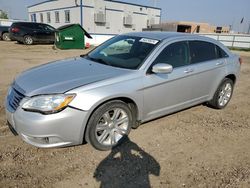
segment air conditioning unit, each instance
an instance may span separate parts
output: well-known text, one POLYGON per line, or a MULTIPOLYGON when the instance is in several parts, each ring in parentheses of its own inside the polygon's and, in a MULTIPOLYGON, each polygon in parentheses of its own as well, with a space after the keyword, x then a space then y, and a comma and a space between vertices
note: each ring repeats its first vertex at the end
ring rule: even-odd
POLYGON ((126 26, 132 26, 133 24, 132 16, 130 15, 128 15, 124 17, 123 20, 123 24, 126 26))
POLYGON ((105 23, 106 21, 106 16, 104 12, 97 12, 99 13, 95 13, 94 18, 95 23, 105 23))

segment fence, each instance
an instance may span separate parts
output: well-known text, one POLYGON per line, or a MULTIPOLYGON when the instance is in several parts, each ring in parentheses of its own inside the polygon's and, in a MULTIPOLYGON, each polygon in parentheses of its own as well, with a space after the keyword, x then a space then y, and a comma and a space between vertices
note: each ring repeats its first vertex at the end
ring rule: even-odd
POLYGON ((219 41, 224 44, 224 45, 228 47, 245 48, 250 48, 250 35, 242 34, 218 34, 214 33, 216 34, 201 34, 201 35, 209 37, 219 41))
MULTIPOLYGON (((250 49, 250 35, 242 34, 228 34, 208 33, 200 34, 199 32, 199 36, 200 35, 212 38, 221 42, 226 46, 228 47, 232 47, 250 49)), ((85 37, 86 42, 90 43, 91 45, 95 45, 95 46, 99 45, 107 40, 111 38, 116 35, 101 34, 103 35, 97 34, 91 34, 91 35, 93 39, 87 39, 89 38, 85 37)))

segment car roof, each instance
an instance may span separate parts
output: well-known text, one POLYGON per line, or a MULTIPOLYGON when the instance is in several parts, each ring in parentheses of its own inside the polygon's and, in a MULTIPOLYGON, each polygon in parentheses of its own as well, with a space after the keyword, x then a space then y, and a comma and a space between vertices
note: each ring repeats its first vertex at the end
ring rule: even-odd
MULTIPOLYGON (((153 39, 160 40, 164 40, 169 38, 178 37, 189 36, 189 37, 193 36, 194 37, 201 38, 200 36, 188 33, 171 32, 161 32, 149 31, 146 31, 142 32, 134 32, 123 34, 126 35, 138 37, 143 37, 153 39)), ((204 38, 203 36, 202 38, 204 38)))
POLYGON ((17 24, 23 24, 21 25, 25 24, 23 25, 27 24, 31 24, 38 25, 39 24, 48 25, 44 23, 32 22, 14 22, 12 23, 16 25, 17 24))
POLYGON ((160 40, 160 41, 173 38, 184 38, 184 37, 188 39, 206 41, 210 42, 219 46, 220 47, 229 54, 231 54, 230 50, 226 47, 220 42, 214 39, 209 37, 203 36, 196 34, 187 33, 173 32, 169 32, 151 31, 145 31, 141 32, 134 32, 123 34, 125 35, 137 37, 147 38, 151 39, 160 40))

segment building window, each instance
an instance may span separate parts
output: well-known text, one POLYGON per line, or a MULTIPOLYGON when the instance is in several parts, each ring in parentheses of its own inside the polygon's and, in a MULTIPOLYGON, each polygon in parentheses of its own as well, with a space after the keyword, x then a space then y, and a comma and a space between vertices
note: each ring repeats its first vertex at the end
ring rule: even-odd
POLYGON ((51 21, 51 19, 50 12, 47 12, 47 23, 50 23, 51 21))
POLYGON ((43 23, 43 13, 40 13, 40 22, 43 23))
POLYGON ((58 23, 60 22, 59 15, 59 11, 56 11, 55 14, 55 22, 58 23))
POLYGON ((197 33, 201 32, 200 31, 200 25, 197 25, 196 32, 197 33))
POLYGON ((36 14, 34 13, 35 14, 31 14, 31 20, 32 22, 36 22, 36 14))
POLYGON ((65 10, 65 23, 69 23, 70 21, 70 11, 69 10, 65 10))

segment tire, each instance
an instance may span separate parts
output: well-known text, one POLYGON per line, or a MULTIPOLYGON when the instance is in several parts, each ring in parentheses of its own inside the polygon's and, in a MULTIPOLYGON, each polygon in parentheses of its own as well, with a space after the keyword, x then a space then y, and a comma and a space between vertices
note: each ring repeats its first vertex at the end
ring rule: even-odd
POLYGON ((24 44, 28 45, 32 45, 34 42, 33 38, 31 36, 27 35, 25 36, 24 36, 23 40, 24 44))
POLYGON ((9 33, 3 33, 2 38, 4 41, 10 41, 9 33))
POLYGON ((127 104, 118 100, 114 100, 116 101, 111 101, 104 104, 99 107, 94 111, 89 120, 87 126, 87 130, 86 134, 88 134, 88 140, 93 147, 97 149, 102 151, 109 150, 118 145, 125 139, 129 133, 131 129, 131 125, 133 122, 133 116, 131 111, 127 104))
POLYGON ((208 102, 208 105, 212 107, 213 108, 218 109, 222 109, 226 107, 230 100, 232 96, 233 92, 234 84, 232 80, 228 78, 224 78, 223 80, 216 91, 214 95, 212 100, 208 102))

